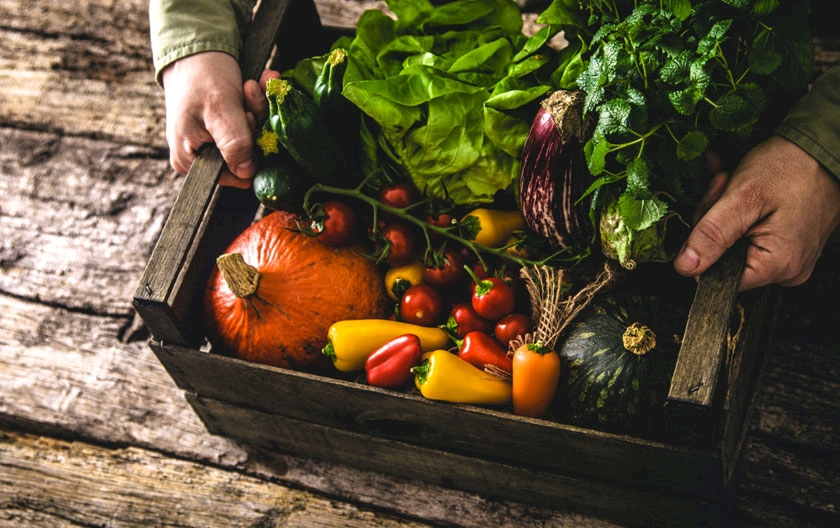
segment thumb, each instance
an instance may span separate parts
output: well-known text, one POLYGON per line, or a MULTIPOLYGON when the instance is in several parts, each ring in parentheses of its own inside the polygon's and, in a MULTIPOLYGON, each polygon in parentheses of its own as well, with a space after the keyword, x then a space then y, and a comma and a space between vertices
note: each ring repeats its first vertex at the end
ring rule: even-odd
POLYGON ((256 172, 256 162, 254 158, 254 143, 250 123, 239 98, 238 104, 230 104, 226 109, 214 112, 213 116, 208 118, 206 126, 222 156, 230 172, 240 179, 251 179, 256 172))
POLYGON ((700 219, 693 228, 686 241, 674 260, 674 266, 677 272, 682 275, 692 277, 697 276, 704 272, 721 257, 723 253, 745 235, 756 219, 751 219, 744 211, 743 204, 739 204, 736 200, 722 196, 700 219))

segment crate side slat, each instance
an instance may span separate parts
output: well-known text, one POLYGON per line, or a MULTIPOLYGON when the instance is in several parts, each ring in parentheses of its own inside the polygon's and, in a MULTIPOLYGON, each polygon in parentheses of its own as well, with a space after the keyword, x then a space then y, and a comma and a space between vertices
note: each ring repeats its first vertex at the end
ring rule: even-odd
POLYGON ((715 418, 715 405, 719 387, 726 381, 720 377, 724 372, 726 338, 730 330, 730 317, 735 305, 746 252, 746 243, 737 244, 723 255, 716 264, 700 276, 688 317, 666 404, 669 431, 674 438, 709 446, 718 438, 717 422, 715 418))
POLYGON ((206 211, 211 208, 216 190, 216 180, 223 163, 219 150, 206 144, 199 152, 184 182, 144 271, 134 297, 134 307, 154 337, 165 342, 188 344, 189 340, 185 336, 185 314, 179 313, 173 308, 172 293, 180 278, 190 266, 189 256, 197 240, 206 211))
POLYGON ((742 294, 741 304, 744 308, 744 322, 742 330, 733 349, 732 357, 728 359, 728 388, 722 412, 722 429, 721 455, 724 486, 728 486, 732 479, 741 454, 754 404, 754 395, 761 378, 765 361, 765 352, 771 342, 781 297, 780 287, 776 286, 768 286, 742 294))
POLYGON ((188 399, 212 433, 239 439, 249 445, 309 458, 314 458, 371 471, 375 471, 478 494, 496 500, 511 500, 527 504, 555 507, 614 520, 626 526, 717 526, 721 524, 722 504, 668 493, 653 493, 634 486, 621 486, 596 480, 575 478, 560 473, 537 471, 492 460, 469 457, 454 453, 332 428, 253 410, 245 410, 213 399, 190 395, 188 399))
POLYGON ((264 366, 187 348, 153 343, 152 348, 182 389, 234 405, 364 434, 465 453, 471 456, 502 459, 536 468, 555 467, 574 474, 587 475, 598 480, 624 481, 636 486, 669 489, 715 498, 720 495, 720 461, 717 454, 628 436, 613 435, 552 422, 519 417, 507 412, 486 408, 435 402, 414 394, 379 389, 355 382, 264 366))

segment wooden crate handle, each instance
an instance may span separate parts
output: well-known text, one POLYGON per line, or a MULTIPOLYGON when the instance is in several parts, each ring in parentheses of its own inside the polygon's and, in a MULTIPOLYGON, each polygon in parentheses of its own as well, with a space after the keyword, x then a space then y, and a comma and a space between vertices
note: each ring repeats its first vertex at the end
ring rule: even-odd
MULTIPOLYGON (((225 161, 214 144, 207 144, 200 149, 188 173, 145 269, 139 285, 135 293, 133 305, 156 340, 186 345, 190 340, 185 331, 185 315, 175 307, 178 286, 187 270, 184 269, 195 249, 201 226, 206 220, 207 213, 219 198, 220 189, 217 182, 225 161)), ((244 41, 240 61, 243 78, 257 80, 268 62, 278 33, 292 0, 260 1, 244 41)))
POLYGON ((729 249, 709 270, 700 276, 688 318, 666 405, 666 413, 670 430, 676 436, 691 441, 701 442, 714 438, 716 426, 714 408, 720 395, 718 391, 722 385, 720 378, 725 375, 727 339, 730 328, 730 319, 737 302, 739 282, 744 269, 748 241, 742 240, 729 249))

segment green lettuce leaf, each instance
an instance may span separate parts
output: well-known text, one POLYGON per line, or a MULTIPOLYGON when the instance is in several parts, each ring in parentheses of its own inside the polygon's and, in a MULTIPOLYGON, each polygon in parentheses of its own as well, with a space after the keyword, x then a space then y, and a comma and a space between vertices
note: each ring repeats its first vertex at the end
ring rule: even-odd
POLYGON ((342 94, 367 117, 363 169, 368 175, 388 175, 396 169, 410 176, 417 187, 433 198, 447 199, 457 204, 491 202, 499 191, 510 191, 519 174, 521 151, 541 97, 550 90, 552 76, 557 76, 558 53, 547 45, 559 29, 548 25, 530 38, 523 34, 522 13, 510 0, 457 0, 437 6, 425 0, 387 0, 388 6, 397 18, 368 11, 358 21, 355 39, 347 46, 349 60, 342 94))

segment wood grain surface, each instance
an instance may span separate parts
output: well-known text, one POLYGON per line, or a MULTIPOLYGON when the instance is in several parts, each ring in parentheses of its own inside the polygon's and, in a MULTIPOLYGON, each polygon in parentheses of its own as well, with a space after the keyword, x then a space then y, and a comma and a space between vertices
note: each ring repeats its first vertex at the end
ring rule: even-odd
MULTIPOLYGON (((525 506, 338 465, 248 448, 224 437, 211 435, 148 347, 147 334, 132 310, 131 299, 184 178, 170 170, 165 135, 163 93, 153 80, 148 34, 147 1, 80 0, 75 2, 0 0, 0 385, 0 526, 67 526, 314 526, 605 527, 615 523, 546 503, 543 507, 525 506)), ((840 241, 836 236, 828 245, 811 280, 804 286, 784 290, 778 324, 748 428, 743 459, 736 473, 735 518, 744 526, 836 526, 840 520, 840 353, 835 299, 839 291, 840 241)), ((382 3, 347 0, 316 0, 324 22, 351 27, 362 10, 382 3)), ((826 44, 818 55, 821 67, 838 60, 837 48, 826 44)))

